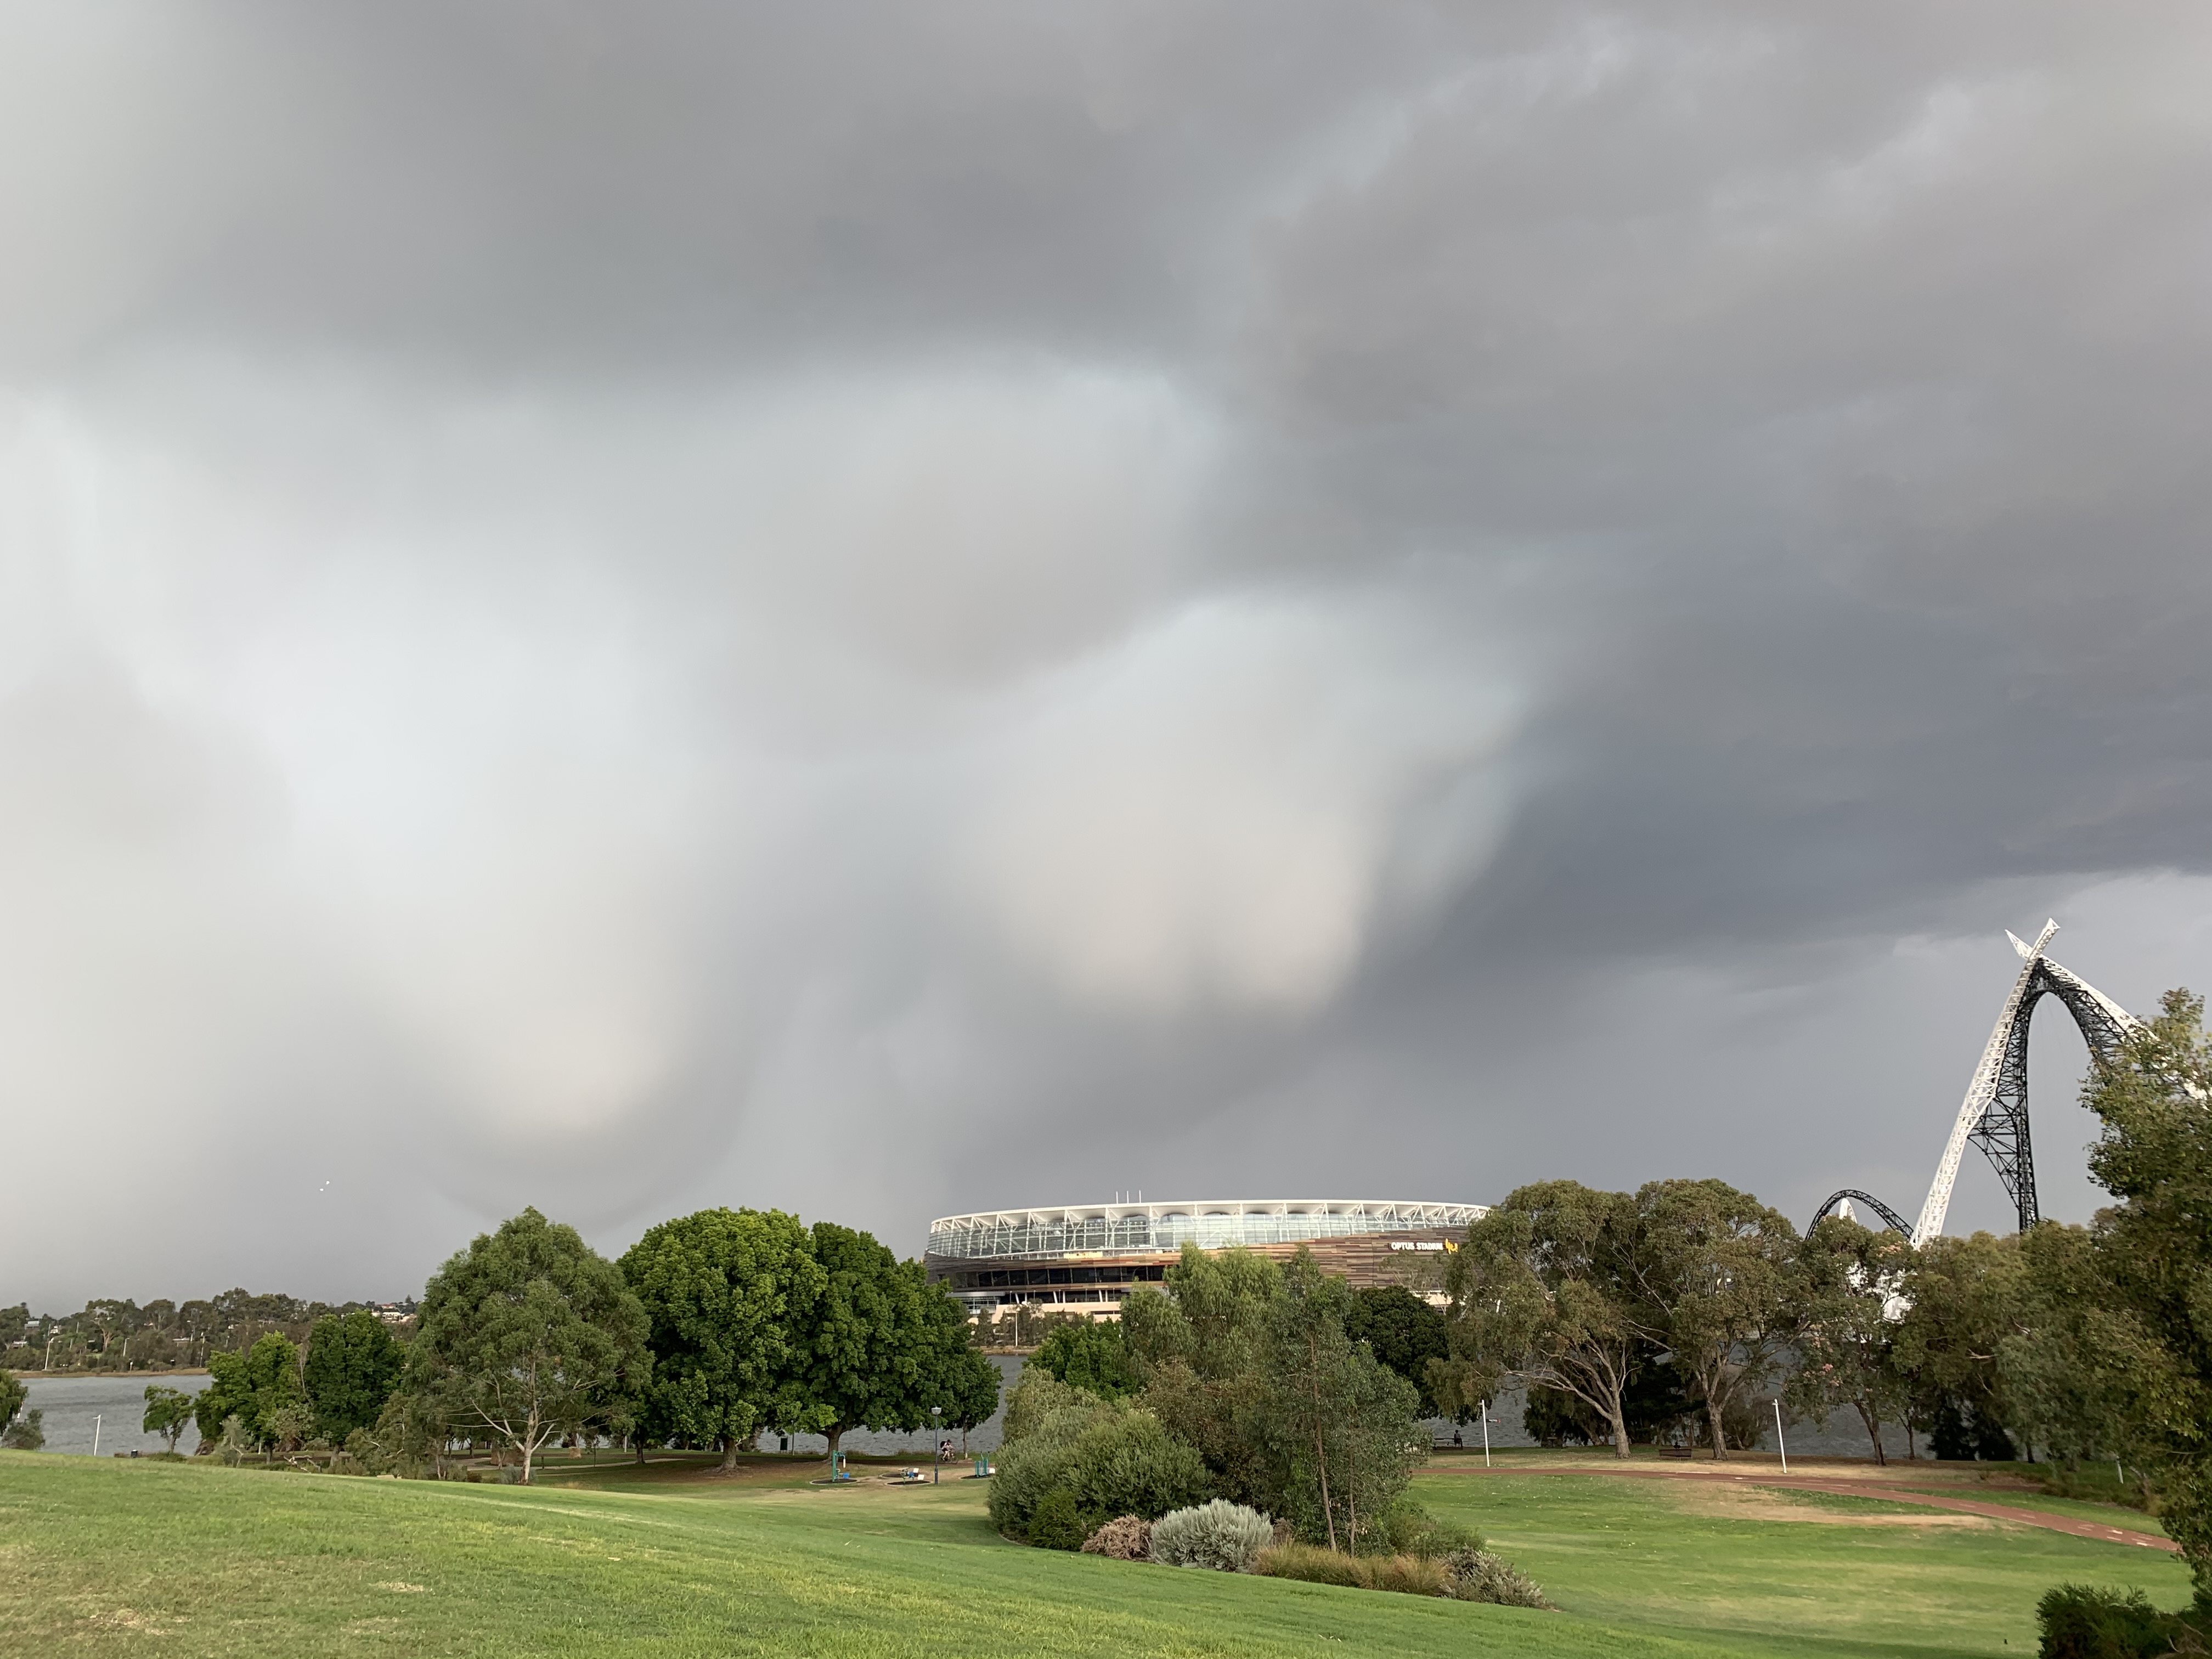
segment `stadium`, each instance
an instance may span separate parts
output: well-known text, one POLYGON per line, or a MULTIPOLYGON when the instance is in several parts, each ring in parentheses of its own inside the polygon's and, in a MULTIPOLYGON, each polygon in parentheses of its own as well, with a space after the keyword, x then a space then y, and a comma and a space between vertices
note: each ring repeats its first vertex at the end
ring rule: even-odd
POLYGON ((1023 1304, 1102 1318, 1118 1316, 1122 1298, 1139 1284, 1158 1282, 1187 1242, 1207 1251, 1240 1246, 1282 1261, 1307 1247, 1326 1272, 1344 1276, 1355 1286, 1401 1284, 1416 1276, 1416 1264, 1455 1249, 1468 1224, 1487 1212, 1486 1206, 1407 1200, 1239 1200, 1120 1203, 999 1211, 941 1218, 932 1222, 924 1266, 932 1282, 943 1282, 974 1317, 993 1318, 1000 1309, 1023 1304))

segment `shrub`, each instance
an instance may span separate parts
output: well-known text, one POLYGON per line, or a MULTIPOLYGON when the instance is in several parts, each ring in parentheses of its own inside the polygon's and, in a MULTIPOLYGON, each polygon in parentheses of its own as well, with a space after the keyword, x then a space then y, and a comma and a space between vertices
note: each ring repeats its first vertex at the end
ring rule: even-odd
POLYGON ((1255 1571, 1267 1576, 1360 1589, 1445 1597, 1452 1594, 1452 1585, 1443 1560, 1410 1554, 1358 1557, 1301 1542, 1293 1541, 1270 1547, 1261 1555, 1255 1571))
MULTIPOLYGON (((1110 1517, 1127 1514, 1149 1520, 1202 1499, 1210 1489, 1203 1461, 1194 1450, 1169 1434, 1149 1412, 1133 1407, 1103 1404, 1081 1390, 1066 1390, 1058 1407, 1030 1423, 1024 1437, 1004 1448, 989 1499, 989 1515, 1002 1533, 1034 1540, 1031 1517, 1051 1492, 1066 1490, 1081 1530, 1072 1547, 1110 1517)), ((1034 1386, 1026 1381, 1018 1395, 1034 1386)))
MULTIPOLYGON (((1062 1485, 1077 1443, 1097 1413, 1112 1409, 1045 1377, 1045 1385, 1066 1395, 1054 1409, 1031 1419, 1020 1438, 1010 1440, 1002 1447, 996 1476, 991 1482, 987 1507, 992 1522, 1004 1535, 1026 1539, 1032 1514, 1049 1492, 1062 1485)), ((1014 1392, 1015 1401, 1031 1398, 1032 1382, 1026 1379, 1014 1392)))
POLYGON ((1098 1554, 1118 1560, 1146 1560, 1150 1559, 1152 1525, 1148 1521, 1133 1515, 1126 1515, 1107 1522, 1097 1529, 1082 1544, 1082 1553, 1098 1554))
POLYGON ((1292 1540, 1273 1545, 1261 1553, 1254 1570, 1265 1576, 1354 1588, 1365 1587, 1358 1558, 1292 1540))
POLYGON ((1030 1542, 1038 1547, 1071 1551, 1079 1550, 1086 1541, 1085 1529, 1073 1495, 1066 1486, 1057 1486, 1048 1492, 1031 1513, 1025 1533, 1030 1542))
POLYGON ((225 1465, 236 1467, 242 1462, 250 1447, 247 1434, 240 1415, 234 1413, 222 1419, 216 1454, 225 1465))
POLYGON ((1449 1586, 1449 1593, 1459 1600, 1556 1611, 1537 1584, 1501 1558, 1479 1549, 1455 1551, 1440 1563, 1449 1586))
POLYGON ((1216 1498, 1206 1504, 1170 1512, 1153 1523, 1151 1541, 1151 1559, 1162 1564, 1233 1571, 1250 1571, 1261 1552, 1272 1543, 1273 1528, 1271 1518, 1247 1507, 1216 1498))
POLYGON ((1048 1371, 1033 1365, 1025 1366, 1018 1382, 1007 1395, 1002 1434, 1002 1446, 1009 1447, 1029 1437, 1048 1420, 1071 1408, 1091 1409, 1100 1403, 1097 1396, 1084 1389, 1066 1384, 1048 1371))
POLYGON ((1376 1590, 1435 1596, 1449 1595, 1452 1585, 1442 1560, 1413 1554, 1400 1554, 1360 1559, 1358 1564, 1365 1575, 1366 1587, 1376 1590))
POLYGON ((2181 1615, 2158 1612, 2139 1589, 2123 1595, 2100 1587, 2071 1584, 2053 1588, 2039 1601, 2037 1611, 2042 1631, 2040 1659, 2142 1659, 2180 1652, 2203 1651, 2205 1632, 2181 1615))
POLYGON ((1119 1400, 1137 1393, 1140 1383, 1127 1352, 1120 1322, 1099 1323, 1087 1319, 1055 1328, 1047 1334, 1024 1368, 1045 1371, 1063 1383, 1091 1392, 1103 1400, 1119 1400))
POLYGON ((3 1433, 0 1433, 0 1445, 10 1449, 38 1452, 46 1444, 42 1425, 43 1410, 35 1408, 25 1412, 18 1418, 8 1425, 3 1433))
POLYGON ((1074 1443, 1063 1478, 1082 1514, 1094 1521, 1125 1513, 1149 1521, 1201 1502, 1210 1495, 1210 1481, 1203 1459, 1194 1449, 1170 1435, 1151 1413, 1134 1409, 1094 1419, 1074 1443))
POLYGON ((1375 1530, 1389 1553, 1437 1559, 1463 1551, 1480 1551, 1486 1540, 1479 1532, 1454 1522, 1437 1520, 1410 1498, 1402 1498, 1385 1511, 1375 1530))

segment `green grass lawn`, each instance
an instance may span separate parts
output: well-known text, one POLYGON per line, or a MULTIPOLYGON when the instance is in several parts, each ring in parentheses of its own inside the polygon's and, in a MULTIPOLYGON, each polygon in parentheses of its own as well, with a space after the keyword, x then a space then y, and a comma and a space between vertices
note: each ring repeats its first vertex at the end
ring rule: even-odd
POLYGON ((2185 1600, 2185 1576, 2172 1558, 2018 1528, 1869 1522, 1860 1514, 1678 1490, 1675 1483, 1553 1476, 1423 1476, 1419 1493, 1434 1510, 1476 1523, 1566 1609, 1544 1613, 1104 1561, 1006 1545, 988 1528, 979 1482, 915 1490, 806 1487, 804 1470, 771 1466, 721 1482, 681 1464, 579 1471, 539 1489, 276 1474, 196 1466, 0 1453, 0 1651, 218 1655, 800 1654, 825 1656, 1345 1655, 2021 1654, 2033 1650, 2033 1598, 2062 1578, 2144 1586, 2164 1606, 2185 1600))

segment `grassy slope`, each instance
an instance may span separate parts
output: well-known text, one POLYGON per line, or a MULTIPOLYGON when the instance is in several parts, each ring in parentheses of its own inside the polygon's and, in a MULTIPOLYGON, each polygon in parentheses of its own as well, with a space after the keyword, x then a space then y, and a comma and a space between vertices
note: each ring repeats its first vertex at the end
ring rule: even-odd
POLYGON ((1702 1492, 1685 1483, 1504 1474, 1488 1478, 1425 1476, 1418 1488, 1431 1511, 1471 1523, 1575 1612, 1693 1638, 1708 1651, 1758 1654, 1909 1655, 2020 1654, 2036 1648, 2033 1605, 2042 1591, 2062 1580, 2143 1587, 2160 1605, 2180 1606, 2188 1596, 2186 1571, 2170 1555, 1873 1500, 1786 1491, 1768 1495, 1702 1492))
POLYGON ((2109 1546, 2008 1528, 1863 1528, 1711 1516, 1683 1509, 1668 1486, 1590 1479, 1427 1477, 1421 1485, 1431 1506, 1480 1524, 1570 1610, 1553 1615, 1120 1564, 1009 1547, 988 1530, 977 1485, 828 1491, 759 1480, 737 1486, 610 1472, 586 1487, 521 1489, 276 1475, 215 1468, 0 1454, 0 1652, 37 1652, 59 1640, 89 1655, 152 1647, 166 1654, 1108 1655, 1641 1655, 1699 1653, 1999 1654, 2024 1650, 2033 1595, 2060 1577, 2142 1583, 2168 1604, 2184 1594, 2179 1564, 2109 1546))

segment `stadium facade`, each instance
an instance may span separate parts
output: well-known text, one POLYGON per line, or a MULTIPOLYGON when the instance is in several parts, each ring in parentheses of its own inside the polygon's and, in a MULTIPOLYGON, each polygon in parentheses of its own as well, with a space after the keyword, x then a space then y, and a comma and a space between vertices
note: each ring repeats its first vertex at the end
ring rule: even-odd
POLYGON ((1105 1317, 1118 1316, 1121 1300, 1136 1285, 1160 1281, 1186 1243, 1210 1251, 1238 1245, 1282 1261, 1309 1248, 1325 1271, 1346 1276, 1356 1287, 1434 1278, 1418 1269, 1455 1249, 1469 1224, 1488 1212, 1480 1205, 1403 1200, 1233 1200, 1121 1203, 999 1211, 942 1218, 932 1222, 924 1264, 932 1282, 943 1282, 972 1315, 988 1318, 1016 1305, 1105 1317))

